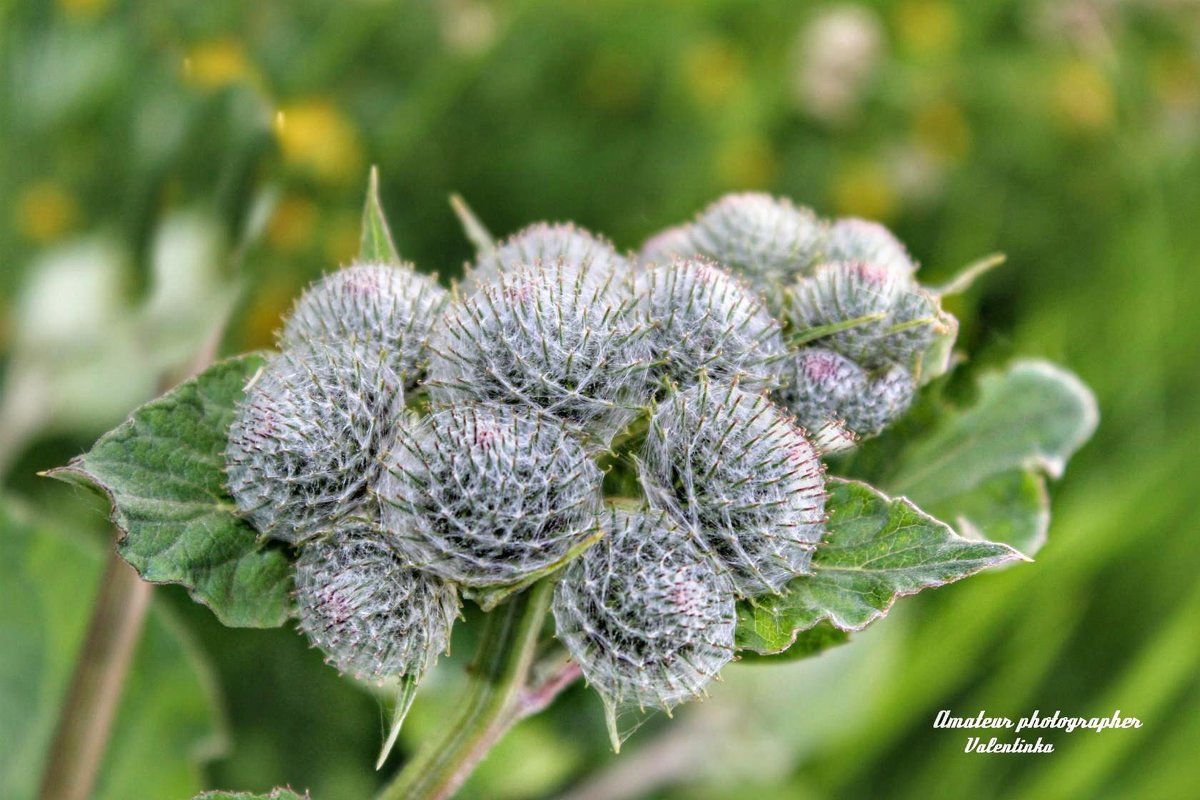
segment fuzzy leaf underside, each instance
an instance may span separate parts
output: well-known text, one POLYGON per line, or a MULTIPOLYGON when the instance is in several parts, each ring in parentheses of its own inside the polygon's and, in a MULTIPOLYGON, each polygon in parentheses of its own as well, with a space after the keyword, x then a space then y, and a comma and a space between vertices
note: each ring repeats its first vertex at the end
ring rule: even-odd
POLYGON ((1093 395, 1075 375, 1047 362, 1026 359, 981 379, 977 399, 970 407, 946 414, 932 434, 906 450, 892 478, 883 484, 891 493, 908 497, 926 511, 955 525, 964 537, 1004 542, 1031 556, 1044 544, 1049 521, 1049 503, 1045 477, 1060 478, 1071 455, 1091 437, 1099 419, 1093 395))
POLYGON ((284 551, 269 545, 240 517, 225 487, 224 451, 227 433, 245 386, 265 361, 262 355, 251 354, 220 362, 159 398, 136 409, 127 421, 101 438, 90 451, 48 474, 55 478, 99 489, 111 502, 112 521, 121 531, 117 552, 148 582, 184 584, 194 599, 210 608, 224 624, 236 627, 276 627, 290 616, 291 565, 284 551))
POLYGON ((749 603, 741 603, 738 607, 738 626, 736 630, 736 646, 741 652, 739 656, 741 663, 778 663, 801 660, 820 654, 826 650, 849 642, 850 634, 835 627, 827 621, 820 622, 815 626, 787 637, 778 632, 777 626, 771 625, 760 630, 755 624, 753 618, 754 609, 749 603))
POLYGON ((826 623, 841 632, 859 631, 886 614, 897 598, 953 582, 988 568, 1022 557, 1020 553, 1004 544, 965 539, 903 498, 891 498, 864 483, 831 478, 827 530, 814 555, 811 574, 792 580, 782 595, 762 598, 743 604, 740 610, 738 644, 761 654, 779 653, 791 647, 799 634, 826 623))

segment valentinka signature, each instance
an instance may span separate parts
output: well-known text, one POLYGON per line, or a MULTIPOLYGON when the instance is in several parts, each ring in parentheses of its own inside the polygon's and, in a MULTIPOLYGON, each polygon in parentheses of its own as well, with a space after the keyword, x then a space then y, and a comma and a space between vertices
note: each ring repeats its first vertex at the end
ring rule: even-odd
MULTIPOLYGON (((1090 730, 1098 733, 1109 729, 1141 728, 1142 721, 1135 717, 1122 716, 1120 710, 1114 711, 1110 717, 1084 717, 1064 715, 1059 709, 1049 716, 1037 709, 1015 722, 1009 717, 991 717, 983 710, 970 717, 955 717, 950 710, 942 709, 936 716, 932 727, 973 730, 986 729, 1011 730, 1015 733, 1032 730, 1061 730, 1068 734, 1080 730, 1090 730)), ((1033 741, 1019 736, 1008 742, 994 736, 985 741, 982 736, 969 736, 966 742, 964 752, 987 753, 1054 753, 1054 744, 1043 740, 1040 735, 1033 741)))

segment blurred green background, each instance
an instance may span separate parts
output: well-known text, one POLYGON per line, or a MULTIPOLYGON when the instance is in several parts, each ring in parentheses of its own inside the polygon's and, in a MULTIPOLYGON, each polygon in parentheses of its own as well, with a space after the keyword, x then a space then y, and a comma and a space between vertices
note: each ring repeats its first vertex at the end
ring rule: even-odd
MULTIPOLYGON (((913 598, 850 645, 805 663, 732 666, 710 701, 645 725, 617 759, 607 750, 598 699, 579 688, 513 733, 463 792, 471 798, 764 798, 886 797, 1189 798, 1200 788, 1200 528, 1195 499, 1200 472, 1200 3, 1176 0, 910 0, 831 4, 773 0, 254 1, 0 0, 0 594, 0 795, 31 797, 95 587, 107 530, 99 501, 35 475, 68 460, 145 399, 228 321, 222 353, 269 345, 280 315, 306 282, 352 257, 368 165, 380 165, 385 203, 401 253, 427 270, 454 277, 470 254, 446 200, 460 191, 496 233, 539 219, 573 219, 629 248, 731 189, 769 189, 828 214, 861 214, 894 226, 935 284, 975 257, 1002 249, 1010 262, 956 304, 971 371, 1019 353, 1050 357, 1077 371, 1100 395, 1102 427, 1056 488, 1051 539, 1036 561, 913 598), (937 710, 1139 716, 1141 730, 1050 735, 1054 755, 967 756, 960 733, 930 729, 937 710)), ((321 799, 366 797, 383 778, 371 770, 383 723, 380 701, 340 678, 292 631, 226 630, 175 586, 158 589, 100 783, 99 796, 183 798, 204 787, 263 789, 286 782, 321 799)), ((416 705, 403 745, 411 748, 451 699, 466 641, 416 705)))

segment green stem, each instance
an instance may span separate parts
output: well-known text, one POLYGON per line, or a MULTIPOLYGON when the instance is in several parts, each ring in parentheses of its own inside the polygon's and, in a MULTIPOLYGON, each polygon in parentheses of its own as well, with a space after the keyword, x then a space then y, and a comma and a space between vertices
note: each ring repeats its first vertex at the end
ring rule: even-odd
POLYGON ((487 616, 476 656, 468 671, 468 686, 458 711, 452 715, 444 729, 425 743, 379 796, 378 800, 443 800, 452 796, 508 729, 531 711, 527 706, 530 673, 553 590, 553 580, 542 580, 523 593, 515 596, 487 616))

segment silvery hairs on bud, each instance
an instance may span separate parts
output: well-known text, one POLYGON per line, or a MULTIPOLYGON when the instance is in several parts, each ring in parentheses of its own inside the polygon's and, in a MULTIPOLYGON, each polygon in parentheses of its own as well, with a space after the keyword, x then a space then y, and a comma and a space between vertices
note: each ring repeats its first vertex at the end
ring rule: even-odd
POLYGON ((638 323, 634 298, 611 290, 610 284, 593 285, 578 271, 559 262, 507 272, 463 300, 451 305, 432 338, 429 389, 435 405, 447 406, 466 401, 515 405, 548 413, 585 432, 591 443, 603 448, 632 418, 645 396, 650 377, 650 352, 644 329, 638 323))
POLYGON ((839 218, 829 227, 824 249, 823 260, 829 262, 866 262, 891 270, 901 277, 910 277, 918 268, 903 244, 884 226, 878 223, 858 218, 839 218))
POLYGON ((869 370, 879 369, 893 363, 910 365, 930 342, 938 325, 936 300, 908 278, 886 267, 868 262, 832 262, 820 265, 811 276, 798 279, 792 287, 788 316, 794 329, 800 333, 813 328, 851 322, 866 317, 878 317, 821 337, 821 345, 848 357, 869 370))
POLYGON ((839 424, 857 438, 872 437, 906 412, 916 389, 911 375, 898 365, 892 365, 873 377, 853 360, 825 348, 809 347, 800 349, 789 361, 784 386, 776 392, 782 404, 795 414, 798 422, 808 430, 817 433, 839 424))
POLYGON ((731 385, 702 381, 698 386, 673 394, 661 403, 649 425, 640 472, 649 503, 668 512, 697 534, 702 548, 727 568, 739 597, 781 591, 789 580, 810 570, 812 552, 825 527, 824 471, 815 449, 785 413, 762 395, 749 393, 731 385))
POLYGON ((480 253, 474 265, 469 269, 465 287, 469 293, 496 280, 499 276, 522 268, 560 264, 567 270, 580 272, 589 285, 621 288, 631 268, 629 262, 619 254, 609 241, 571 223, 548 223, 542 222, 527 227, 497 245, 494 249, 480 253))
POLYGON ((760 193, 737 193, 724 196, 706 209, 690 224, 663 232, 646 243, 640 257, 643 263, 662 263, 673 257, 704 256, 743 276, 771 302, 796 275, 808 273, 820 254, 824 236, 824 225, 810 210, 795 206, 789 200, 760 193))
POLYGON ((403 419, 403 394, 398 377, 379 351, 366 351, 350 343, 318 343, 285 351, 270 360, 248 388, 231 425, 225 455, 229 489, 241 513, 262 533, 296 544, 316 534, 332 517, 351 512, 366 500, 366 488, 378 470, 378 453, 403 419))
POLYGON ((448 293, 431 277, 418 273, 409 265, 394 266, 375 263, 361 263, 333 272, 308 288, 296 303, 282 331, 280 342, 283 350, 313 343, 354 340, 364 347, 380 350, 395 371, 403 378, 406 388, 412 388, 421 377, 428 354, 426 348, 431 327, 448 300, 448 293))
POLYGON ((727 578, 694 544, 689 534, 663 513, 632 513, 614 510, 604 516, 605 537, 568 566, 556 587, 553 608, 558 636, 604 702, 615 749, 620 748, 615 716, 620 708, 656 706, 667 710, 698 695, 732 657, 736 617, 733 589, 727 578))
POLYGON ((786 353, 778 324, 755 294, 713 262, 697 258, 675 260, 648 269, 638 276, 641 313, 656 364, 656 373, 683 387, 694 384, 702 372, 715 379, 724 380, 738 379, 747 389, 777 385, 781 358, 786 353))
POLYGON ((433 413, 412 430, 402 430, 385 459, 387 468, 378 485, 383 527, 411 564, 461 585, 479 588, 512 585, 555 565, 596 533, 595 513, 600 503, 601 472, 558 420, 530 409, 465 405, 433 413))
POLYGON ((406 675, 419 677, 449 645, 451 627, 459 607, 455 589, 440 580, 407 567, 399 555, 372 525, 343 519, 320 538, 306 544, 296 566, 296 594, 300 626, 311 642, 325 653, 329 663, 361 680, 375 682, 406 675))

